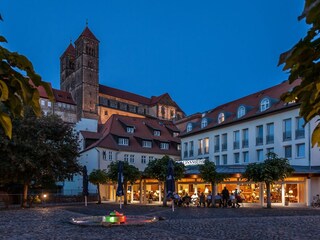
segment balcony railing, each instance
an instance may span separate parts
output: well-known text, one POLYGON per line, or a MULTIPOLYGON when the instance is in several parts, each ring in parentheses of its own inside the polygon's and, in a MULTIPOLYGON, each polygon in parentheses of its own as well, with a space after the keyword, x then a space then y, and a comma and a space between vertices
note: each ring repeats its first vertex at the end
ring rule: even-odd
POLYGON ((243 141, 242 139, 242 148, 248 148, 248 139, 244 139, 243 141))
POLYGON ((263 137, 257 137, 256 140, 256 145, 263 145, 263 137))
POLYGON ((227 143, 222 143, 222 151, 226 151, 227 149, 227 143))
POLYGON ((273 144, 274 142, 274 135, 267 135, 266 138, 266 143, 269 144, 273 144))
POLYGON ((239 149, 240 148, 240 144, 239 141, 235 141, 237 142, 233 142, 233 149, 239 149))
POLYGON ((289 141, 293 138, 292 137, 291 131, 286 131, 284 132, 283 133, 283 141, 289 141))
POLYGON ((304 129, 297 129, 295 132, 295 138, 297 139, 304 138, 305 137, 305 133, 304 129))
POLYGON ((219 152, 220 151, 219 146, 220 145, 215 145, 214 148, 214 152, 219 152))

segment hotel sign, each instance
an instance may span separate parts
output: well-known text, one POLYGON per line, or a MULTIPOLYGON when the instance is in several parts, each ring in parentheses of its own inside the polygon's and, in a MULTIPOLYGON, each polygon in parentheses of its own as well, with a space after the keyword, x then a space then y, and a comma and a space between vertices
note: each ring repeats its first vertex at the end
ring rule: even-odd
POLYGON ((193 159, 191 160, 186 160, 178 161, 176 162, 181 163, 185 165, 186 166, 199 165, 203 165, 205 161, 205 159, 193 159))

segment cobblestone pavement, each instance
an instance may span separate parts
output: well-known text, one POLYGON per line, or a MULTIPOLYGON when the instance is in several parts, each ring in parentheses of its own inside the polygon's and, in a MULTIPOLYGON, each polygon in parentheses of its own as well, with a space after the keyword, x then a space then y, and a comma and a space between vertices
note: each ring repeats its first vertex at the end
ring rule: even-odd
POLYGON ((188 208, 176 208, 173 213, 171 209, 157 206, 150 206, 128 205, 119 210, 119 205, 109 204, 89 204, 87 207, 78 205, 27 209, 0 210, 0 239, 105 239, 182 239, 186 240, 193 239, 217 239, 221 240, 228 239, 257 239, 261 240, 268 239, 320 239, 320 209, 305 208, 275 207, 271 209, 255 208, 248 207, 236 209, 196 208, 192 207, 188 208), (148 224, 141 226, 130 226, 122 225, 110 227, 94 226, 80 226, 71 224, 69 220, 73 217, 93 216, 100 216, 108 214, 111 210, 116 210, 122 212, 127 215, 141 215, 161 217, 165 219, 157 222, 148 224))

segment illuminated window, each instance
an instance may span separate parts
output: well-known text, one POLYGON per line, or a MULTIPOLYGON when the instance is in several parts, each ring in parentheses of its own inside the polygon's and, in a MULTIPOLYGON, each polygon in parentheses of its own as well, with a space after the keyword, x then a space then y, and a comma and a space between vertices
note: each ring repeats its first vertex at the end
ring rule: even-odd
POLYGON ((269 107, 270 109, 270 100, 267 98, 265 98, 261 101, 260 106, 260 111, 262 112, 268 109, 269 107))
POLYGON ((220 113, 218 116, 218 122, 219 124, 225 121, 225 114, 224 113, 220 113))
POLYGON ((246 111, 244 106, 241 106, 238 108, 237 117, 240 118, 246 114, 246 111))

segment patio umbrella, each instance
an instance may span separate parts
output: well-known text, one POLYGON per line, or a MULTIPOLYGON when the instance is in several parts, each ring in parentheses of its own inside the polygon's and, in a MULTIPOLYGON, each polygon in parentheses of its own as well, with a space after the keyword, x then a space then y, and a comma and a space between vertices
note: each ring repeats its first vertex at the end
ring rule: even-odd
POLYGON ((173 161, 171 158, 168 163, 168 167, 166 180, 167 198, 171 198, 172 200, 172 211, 174 211, 174 196, 175 188, 174 171, 174 166, 173 161))
POLYGON ((82 170, 83 180, 83 195, 85 198, 85 206, 87 206, 87 198, 89 194, 88 189, 88 178, 87 169, 85 165, 82 170))
POLYGON ((125 195, 124 194, 123 185, 123 178, 124 180, 123 173, 123 161, 119 161, 118 164, 118 184, 116 193, 117 194, 115 195, 120 197, 120 210, 122 206, 121 205, 121 196, 125 195))

